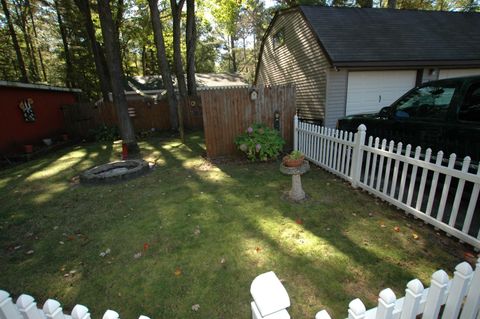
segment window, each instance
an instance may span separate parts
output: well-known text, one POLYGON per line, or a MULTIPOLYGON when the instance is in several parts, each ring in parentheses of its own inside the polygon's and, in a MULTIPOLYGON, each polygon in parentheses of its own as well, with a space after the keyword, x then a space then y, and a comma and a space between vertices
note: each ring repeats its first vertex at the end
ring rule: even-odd
POLYGON ((399 118, 415 118, 429 120, 427 119, 432 119, 436 120, 445 118, 448 112, 449 106, 455 92, 456 87, 452 85, 450 86, 424 86, 412 91, 396 104, 394 115, 399 118))
POLYGON ((273 48, 275 49, 283 45, 285 41, 285 33, 283 28, 278 31, 278 32, 273 35, 273 48))
POLYGON ((480 122, 480 83, 475 83, 468 90, 463 103, 460 108, 458 115, 458 119, 463 121, 480 122))

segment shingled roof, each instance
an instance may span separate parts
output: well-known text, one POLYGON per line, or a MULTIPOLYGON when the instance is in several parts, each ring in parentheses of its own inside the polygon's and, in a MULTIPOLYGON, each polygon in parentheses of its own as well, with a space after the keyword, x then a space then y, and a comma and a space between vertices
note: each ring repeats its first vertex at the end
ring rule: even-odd
POLYGON ((299 9, 318 38, 319 42, 333 66, 415 66, 439 65, 480 66, 480 13, 468 13, 428 11, 330 7, 316 6, 300 6, 299 9))

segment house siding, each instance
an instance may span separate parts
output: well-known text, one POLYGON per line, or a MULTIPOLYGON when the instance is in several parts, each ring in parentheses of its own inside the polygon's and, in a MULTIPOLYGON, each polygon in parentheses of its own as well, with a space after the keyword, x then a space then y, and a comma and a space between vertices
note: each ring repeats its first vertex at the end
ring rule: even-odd
POLYGON ((339 71, 330 70, 327 77, 326 101, 325 126, 328 127, 335 127, 337 119, 345 115, 346 101, 347 92, 348 76, 348 71, 344 69, 339 71))
POLYGON ((326 73, 330 67, 329 63, 318 43, 316 37, 310 29, 300 12, 287 12, 278 16, 263 44, 263 49, 257 77, 257 83, 267 85, 289 84, 293 83, 296 87, 296 107, 300 118, 312 120, 325 120, 325 109, 326 73), (282 29, 284 30, 284 44, 273 48, 273 36, 282 29))

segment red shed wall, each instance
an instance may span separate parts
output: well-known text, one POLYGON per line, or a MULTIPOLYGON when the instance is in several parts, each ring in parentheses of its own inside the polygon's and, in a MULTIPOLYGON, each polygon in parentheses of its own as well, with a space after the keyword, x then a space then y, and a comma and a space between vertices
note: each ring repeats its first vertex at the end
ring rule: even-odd
POLYGON ((0 87, 0 153, 5 153, 18 151, 22 150, 24 144, 40 144, 44 138, 55 138, 65 132, 65 125, 63 113, 61 109, 62 105, 75 103, 76 99, 75 94, 70 92, 52 91, 24 88, 6 87, 0 87), (28 98, 33 99, 33 108, 36 118, 36 122, 25 122, 22 111, 19 106, 20 102, 28 98))

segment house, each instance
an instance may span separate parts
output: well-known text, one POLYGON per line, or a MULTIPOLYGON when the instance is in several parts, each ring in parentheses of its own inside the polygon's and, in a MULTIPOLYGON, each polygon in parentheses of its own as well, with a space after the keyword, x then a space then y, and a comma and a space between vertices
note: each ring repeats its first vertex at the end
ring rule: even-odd
POLYGON ((269 85, 295 83, 297 90, 297 111, 300 118, 320 122, 329 127, 334 127, 337 119, 346 115, 377 111, 393 102, 411 88, 426 81, 452 77, 480 74, 480 13, 469 13, 407 10, 299 6, 294 8, 278 11, 272 20, 263 39, 254 83, 269 85))
MULTIPOLYGON (((132 100, 146 98, 161 99, 166 93, 165 87, 164 87, 161 76, 136 76, 132 77, 128 77, 124 86, 126 94, 128 100, 132 100)), ((236 74, 224 73, 196 73, 195 77, 197 85, 197 90, 218 89, 225 87, 243 87, 248 86, 248 83, 240 76, 236 74)), ((176 89, 176 78, 173 77, 175 87, 176 89)))
POLYGON ((0 106, 0 154, 5 154, 19 152, 23 152, 23 145, 42 144, 42 139, 55 139, 66 132, 65 122, 62 107, 67 104, 72 104, 77 102, 77 96, 82 90, 36 84, 32 84, 16 82, 0 81, 0 99, 2 102, 0 106))

